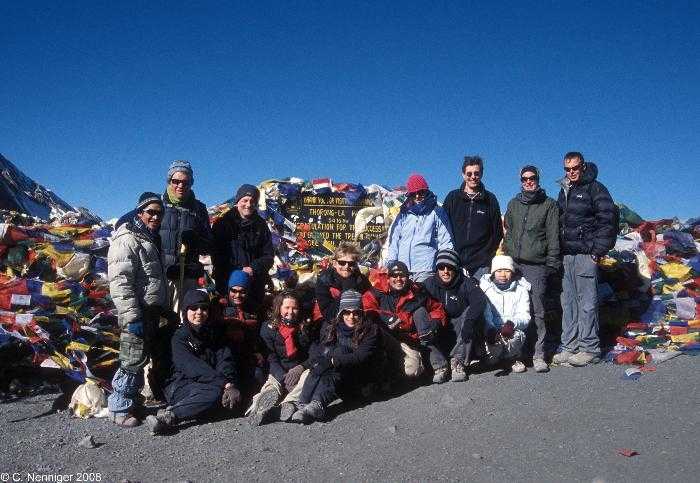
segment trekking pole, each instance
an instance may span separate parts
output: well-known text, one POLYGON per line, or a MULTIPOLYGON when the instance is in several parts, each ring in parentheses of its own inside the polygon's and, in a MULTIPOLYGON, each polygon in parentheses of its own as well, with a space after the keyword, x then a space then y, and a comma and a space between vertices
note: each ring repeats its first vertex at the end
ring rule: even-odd
POLYGON ((182 292, 184 283, 185 265, 185 261, 187 250, 186 244, 182 243, 180 247, 179 254, 179 268, 178 291, 179 297, 181 301, 184 296, 182 292))

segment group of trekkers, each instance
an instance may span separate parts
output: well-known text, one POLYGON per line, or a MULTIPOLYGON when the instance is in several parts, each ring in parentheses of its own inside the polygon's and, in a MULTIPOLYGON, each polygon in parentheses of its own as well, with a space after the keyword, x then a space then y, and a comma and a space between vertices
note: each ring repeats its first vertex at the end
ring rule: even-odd
POLYGON ((269 302, 274 251, 269 226, 257 211, 259 190, 246 183, 235 192, 234 207, 210 226, 207 210, 193 192, 194 174, 189 161, 174 161, 168 169, 164 194, 142 193, 135 208, 118 220, 108 253, 108 276, 121 330, 119 363, 108 402, 112 422, 125 428, 139 425, 147 411, 142 407, 146 365, 151 399, 162 402, 160 410, 144 419, 153 434, 169 433, 180 421, 204 418, 222 411, 243 412, 254 426, 273 419, 306 424, 324 418, 332 401, 365 401, 385 395, 411 381, 464 382, 471 371, 493 368, 523 372, 531 362, 536 373, 549 371, 549 360, 581 367, 599 361, 597 263, 614 245, 617 232, 617 210, 605 186, 597 180, 597 167, 578 152, 568 152, 563 159, 565 174, 557 202, 540 187, 540 171, 531 164, 520 169, 520 192, 509 202, 503 218, 497 198, 483 185, 484 163, 479 156, 465 156, 462 166, 462 185, 448 194, 441 207, 423 176, 413 173, 406 182, 406 198, 387 235, 382 266, 370 279, 360 271, 360 247, 344 241, 337 246, 328 267, 317 275, 312 295, 293 288, 285 289, 269 302), (562 329, 559 341, 545 322, 545 295, 548 281, 555 274, 562 275, 562 329), (201 255, 210 255, 217 294, 209 294, 197 285, 204 272, 201 255))

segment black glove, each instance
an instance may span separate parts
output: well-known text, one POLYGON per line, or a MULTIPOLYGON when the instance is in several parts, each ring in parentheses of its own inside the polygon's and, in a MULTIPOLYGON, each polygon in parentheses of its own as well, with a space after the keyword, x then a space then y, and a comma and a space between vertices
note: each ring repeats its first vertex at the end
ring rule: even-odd
POLYGON ((499 333, 499 330, 494 328, 490 328, 486 330, 485 338, 487 343, 492 345, 496 343, 496 339, 499 333))
POLYGON ((296 385, 300 379, 301 375, 305 369, 302 365, 297 365, 289 370, 284 377, 284 383, 285 387, 288 392, 292 390, 296 385))
POLYGON ((241 394, 239 390, 232 386, 230 386, 224 389, 221 401, 222 407, 229 409, 234 409, 241 401, 241 394))
POLYGON ((168 280, 174 281, 178 281, 179 279, 179 264, 169 266, 166 270, 166 276, 168 280))
POLYGON ((316 359, 313 364, 311 370, 316 374, 321 374, 333 367, 331 359, 325 356, 321 356, 316 359))
POLYGON ((194 250, 193 249, 197 245, 199 237, 198 237, 197 233, 192 230, 184 230, 181 235, 181 241, 187 248, 188 253, 194 250))
POLYGON ((513 337, 515 329, 512 321, 506 321, 501 328, 500 331, 501 336, 505 339, 509 339, 513 337))

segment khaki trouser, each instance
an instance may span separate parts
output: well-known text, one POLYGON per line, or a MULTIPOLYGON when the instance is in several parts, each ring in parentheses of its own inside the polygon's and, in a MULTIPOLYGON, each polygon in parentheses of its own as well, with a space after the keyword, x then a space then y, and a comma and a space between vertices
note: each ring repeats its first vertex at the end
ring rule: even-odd
POLYGON ((423 364, 421 353, 414 349, 404 342, 400 342, 388 332, 384 332, 383 337, 389 360, 389 362, 395 366, 402 366, 403 374, 408 377, 417 377, 423 374, 425 368, 423 364))
MULTIPOLYGON (((285 391, 285 387, 270 374, 260 390, 253 398, 250 406, 245 413, 246 416, 252 413, 257 409, 259 400, 262 394, 267 391, 272 390, 276 391, 278 394, 278 398, 282 397, 285 391)), ((302 373, 297 383, 291 391, 282 399, 281 403, 292 402, 299 402, 304 383, 310 372, 307 368, 302 373)))

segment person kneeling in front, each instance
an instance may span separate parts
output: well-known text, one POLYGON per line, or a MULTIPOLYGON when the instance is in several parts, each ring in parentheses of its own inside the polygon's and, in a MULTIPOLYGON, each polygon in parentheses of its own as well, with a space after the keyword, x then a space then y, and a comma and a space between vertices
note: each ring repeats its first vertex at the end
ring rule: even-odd
POLYGON ((230 349, 214 330, 214 326, 209 319, 209 299, 205 290, 191 289, 185 295, 183 302, 187 320, 176 332, 172 339, 173 373, 165 390, 168 407, 158 411, 156 416, 151 415, 146 418, 146 423, 154 434, 162 434, 174 426, 180 421, 194 419, 211 410, 220 407, 231 410, 240 404, 241 396, 237 386, 238 379, 233 357, 230 349))
POLYGON ((530 283, 522 277, 515 277, 515 265, 513 260, 510 256, 498 255, 492 259, 491 273, 483 275, 480 281, 480 287, 490 301, 485 310, 485 345, 481 348, 484 353, 484 361, 487 366, 493 366, 503 362, 512 364, 512 370, 517 373, 525 372, 526 368, 520 359, 525 340, 525 331, 530 321, 530 283))

